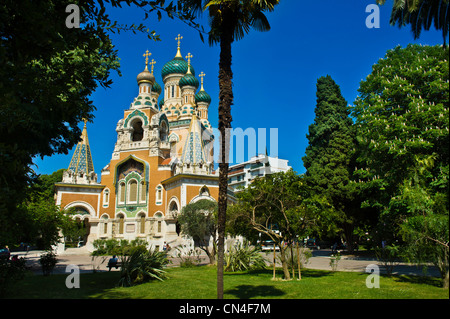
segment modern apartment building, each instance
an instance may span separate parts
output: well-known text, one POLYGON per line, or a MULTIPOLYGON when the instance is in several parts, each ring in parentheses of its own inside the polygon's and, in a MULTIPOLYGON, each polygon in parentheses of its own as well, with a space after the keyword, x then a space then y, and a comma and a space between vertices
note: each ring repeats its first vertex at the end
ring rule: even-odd
POLYGON ((288 160, 281 159, 277 157, 272 157, 262 154, 257 155, 259 156, 254 156, 248 161, 238 164, 229 167, 228 182, 229 186, 234 192, 239 191, 240 187, 246 188, 256 177, 260 177, 282 171, 287 171, 291 168, 288 164, 288 160))

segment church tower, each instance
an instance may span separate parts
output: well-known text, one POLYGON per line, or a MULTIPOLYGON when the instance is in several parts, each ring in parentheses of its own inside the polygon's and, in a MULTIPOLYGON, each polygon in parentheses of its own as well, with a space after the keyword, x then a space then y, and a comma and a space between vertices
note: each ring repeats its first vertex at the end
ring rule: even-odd
POLYGON ((57 204, 64 208, 76 207, 80 211, 86 211, 85 217, 91 225, 87 240, 92 247, 93 240, 113 238, 131 240, 140 238, 156 248, 161 248, 165 240, 173 247, 185 243, 177 224, 177 217, 185 206, 202 199, 217 201, 218 193, 218 175, 214 172, 213 153, 213 138, 212 129, 208 119, 208 109, 212 99, 204 90, 204 72, 200 73, 201 89, 197 92, 200 85, 191 62, 194 55, 188 53, 185 60, 181 53, 181 34, 174 38, 177 42, 177 51, 175 57, 163 65, 161 72, 163 88, 157 83, 154 73, 155 59, 149 60, 151 54, 148 50, 144 53, 145 67, 137 76, 137 95, 118 121, 116 127, 117 138, 110 161, 101 171, 101 184, 97 183, 85 125, 80 142, 75 150, 68 170, 64 173, 63 182, 57 184, 57 204))

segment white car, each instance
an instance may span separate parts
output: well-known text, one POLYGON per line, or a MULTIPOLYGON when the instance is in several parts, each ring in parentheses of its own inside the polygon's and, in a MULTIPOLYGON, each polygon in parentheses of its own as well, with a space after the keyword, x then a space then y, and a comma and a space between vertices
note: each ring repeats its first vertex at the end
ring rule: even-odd
MULTIPOLYGON (((271 240, 267 240, 267 241, 262 242, 261 249, 263 251, 273 251, 274 249, 275 242, 271 240)), ((279 246, 275 246, 275 250, 278 251, 280 250, 279 246)))

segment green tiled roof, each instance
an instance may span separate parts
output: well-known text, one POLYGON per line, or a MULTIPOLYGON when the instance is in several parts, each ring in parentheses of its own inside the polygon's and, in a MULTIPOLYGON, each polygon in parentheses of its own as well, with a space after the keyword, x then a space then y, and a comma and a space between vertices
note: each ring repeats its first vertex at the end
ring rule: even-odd
MULTIPOLYGON (((175 57, 175 58, 165 64, 162 69, 161 74, 162 78, 164 79, 167 75, 176 73, 179 74, 186 74, 188 69, 188 64, 183 58, 179 57, 175 57)), ((192 73, 195 74, 195 72, 193 67, 191 64, 190 68, 192 73)))
POLYGON ((192 86, 196 88, 196 90, 199 86, 199 82, 197 78, 193 75, 190 73, 189 73, 185 75, 180 79, 179 84, 180 87, 188 86, 192 86))

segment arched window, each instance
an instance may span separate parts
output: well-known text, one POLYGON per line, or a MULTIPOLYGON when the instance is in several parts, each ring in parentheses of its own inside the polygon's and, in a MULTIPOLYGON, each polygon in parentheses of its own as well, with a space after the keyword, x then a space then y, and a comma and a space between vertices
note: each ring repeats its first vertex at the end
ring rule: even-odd
POLYGON ((125 183, 123 182, 121 182, 119 186, 119 201, 120 203, 124 203, 125 201, 125 183))
POLYGON ((145 233, 145 216, 144 214, 140 214, 139 216, 140 228, 140 233, 143 234, 145 233))
POLYGON ((203 186, 200 191, 200 194, 198 195, 203 196, 209 196, 210 194, 209 195, 209 191, 208 187, 204 186, 203 186))
POLYGON ((108 218, 106 215, 102 217, 103 227, 103 234, 107 235, 105 234, 107 234, 108 224, 108 218))
POLYGON ((109 189, 105 189, 103 195, 103 205, 104 207, 108 207, 109 205, 109 189))
POLYGON ((128 184, 128 190, 129 194, 128 199, 129 202, 137 202, 138 186, 137 182, 134 178, 133 180, 130 180, 128 184))
POLYGON ((161 124, 160 131, 160 140, 164 142, 167 141, 168 135, 168 129, 165 121, 164 120, 161 124))
POLYGON ((161 203, 162 205, 162 186, 157 186, 156 191, 156 204, 160 205, 161 203))
POLYGON ((132 141, 141 141, 143 138, 143 132, 142 121, 138 120, 137 120, 132 124, 133 130, 132 137, 132 141))
POLYGON ((169 215, 174 217, 178 215, 178 206, 176 202, 174 201, 170 204, 169 209, 169 215))
POLYGON ((119 217, 119 234, 123 234, 124 232, 124 215, 121 214, 119 217))
POLYGON ((139 184, 141 185, 140 190, 140 202, 145 203, 146 199, 146 191, 145 182, 143 181, 139 184))

